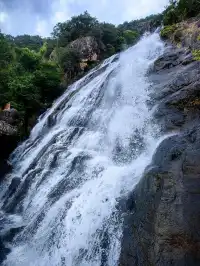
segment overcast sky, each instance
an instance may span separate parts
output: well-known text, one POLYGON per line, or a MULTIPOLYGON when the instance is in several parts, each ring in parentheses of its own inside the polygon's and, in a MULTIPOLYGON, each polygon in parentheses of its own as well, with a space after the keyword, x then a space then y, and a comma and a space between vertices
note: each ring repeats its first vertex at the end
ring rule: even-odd
POLYGON ((42 36, 49 36, 52 31, 53 27, 56 23, 65 21, 72 16, 88 10, 90 14, 97 17, 101 21, 111 22, 112 23, 117 24, 139 18, 162 11, 164 7, 170 1, 166 0, 0 0, 0 29, 4 32, 15 35, 20 34, 38 34, 42 36))

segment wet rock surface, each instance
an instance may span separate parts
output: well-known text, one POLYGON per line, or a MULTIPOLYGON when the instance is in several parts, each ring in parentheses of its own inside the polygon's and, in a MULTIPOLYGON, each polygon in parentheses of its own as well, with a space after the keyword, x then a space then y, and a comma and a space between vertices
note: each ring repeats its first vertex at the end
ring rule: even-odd
POLYGON ((0 181, 4 176, 4 175, 10 171, 12 167, 11 166, 7 160, 10 154, 16 147, 19 140, 18 132, 19 116, 18 112, 14 109, 9 109, 11 110, 6 110, 0 111, 0 146, 1 150, 0 155, 0 181))
POLYGON ((162 141, 155 153, 152 160, 152 164, 147 168, 142 179, 135 189, 129 196, 126 206, 126 211, 124 214, 124 231, 119 266, 143 266, 154 265, 165 266, 172 265, 176 266, 189 265, 200 265, 200 236, 199 232, 200 218, 200 102, 200 62, 193 61, 192 56, 187 50, 171 48, 167 50, 165 54, 156 61, 150 76, 150 78, 154 85, 151 97, 154 104, 157 106, 154 115, 154 119, 160 126, 163 133, 168 133, 173 134, 162 141))

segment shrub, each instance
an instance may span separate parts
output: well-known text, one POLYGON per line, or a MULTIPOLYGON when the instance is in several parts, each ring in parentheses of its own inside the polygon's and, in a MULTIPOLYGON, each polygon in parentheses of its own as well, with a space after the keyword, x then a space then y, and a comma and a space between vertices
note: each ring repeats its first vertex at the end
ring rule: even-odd
POLYGON ((165 26, 161 31, 161 37, 164 38, 168 38, 174 33, 176 29, 176 25, 171 25, 169 26, 165 26))

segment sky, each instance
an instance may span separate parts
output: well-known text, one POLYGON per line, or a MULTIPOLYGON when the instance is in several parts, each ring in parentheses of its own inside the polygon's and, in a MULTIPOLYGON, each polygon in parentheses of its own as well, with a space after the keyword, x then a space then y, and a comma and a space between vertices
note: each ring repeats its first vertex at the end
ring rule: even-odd
POLYGON ((115 24, 119 24, 128 21, 144 17, 153 14, 161 12, 170 0, 0 0, 0 28, 2 32, 13 35, 26 34, 34 34, 44 36, 49 36, 53 29, 56 23, 65 21, 69 19, 74 15, 78 15, 86 10, 93 16, 97 17, 98 21, 106 21, 115 24))

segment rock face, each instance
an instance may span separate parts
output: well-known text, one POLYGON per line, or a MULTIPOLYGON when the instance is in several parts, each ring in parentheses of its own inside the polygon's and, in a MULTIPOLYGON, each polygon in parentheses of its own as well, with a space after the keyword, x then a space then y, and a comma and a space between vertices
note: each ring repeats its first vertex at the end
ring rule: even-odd
POLYGON ((87 37, 83 37, 76 40, 70 43, 69 47, 78 51, 81 55, 81 59, 84 61, 97 61, 99 52, 99 46, 97 42, 94 37, 88 36, 87 37))
POLYGON ((184 49, 169 48, 165 54, 156 61, 150 75, 150 79, 154 84, 154 90, 152 94, 152 98, 153 104, 157 104, 158 106, 155 112, 155 120, 160 124, 161 128, 164 133, 174 133, 171 137, 166 138, 157 149, 153 157, 151 165, 147 168, 141 181, 130 195, 128 200, 124 217, 125 226, 122 243, 122 247, 119 266, 141 266, 156 265, 163 266, 172 265, 176 266, 189 265, 200 265, 200 235, 199 231, 200 219, 200 62, 194 61, 190 52, 184 49))
POLYGON ((11 167, 7 162, 7 159, 10 154, 16 147, 18 140, 18 124, 19 116, 18 112, 14 109, 9 109, 11 110, 5 110, 0 112, 0 145, 1 149, 0 158, 0 180, 5 174, 5 173, 9 171, 11 167))

